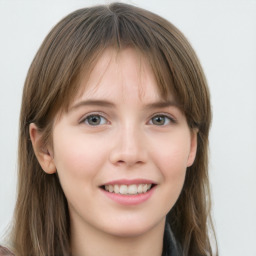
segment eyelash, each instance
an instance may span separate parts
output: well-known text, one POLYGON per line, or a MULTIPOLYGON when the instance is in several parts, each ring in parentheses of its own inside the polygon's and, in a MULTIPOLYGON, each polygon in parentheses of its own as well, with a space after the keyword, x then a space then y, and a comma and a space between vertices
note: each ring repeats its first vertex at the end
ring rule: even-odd
POLYGON ((153 119, 158 117, 163 118, 165 119, 164 124, 156 125, 157 126, 165 126, 171 124, 171 123, 174 124, 176 123, 176 121, 173 117, 168 114, 164 113, 157 113, 155 114, 150 118, 149 123, 152 125, 154 125, 153 120, 152 122, 153 119), (165 122, 168 120, 168 123, 165 122))
MULTIPOLYGON (((87 115, 78 123, 84 123, 90 126, 98 126, 102 125, 109 124, 109 122, 105 116, 101 113, 91 113, 87 115), (99 124, 90 124, 89 122, 89 118, 94 118, 92 117, 96 117, 101 119, 99 124), (101 123, 102 121, 103 118, 105 120, 103 124, 101 123)), ((168 114, 164 113, 157 113, 153 115, 152 116, 148 122, 151 125, 161 126, 165 126, 171 123, 175 124, 176 122, 176 120, 168 114), (153 119, 156 118, 164 118, 164 123, 159 125, 153 123, 153 119), (167 122, 169 123, 166 123, 167 122)))
POLYGON ((78 123, 84 123, 90 126, 98 126, 103 125, 109 123, 109 122, 105 116, 101 113, 91 113, 82 118, 82 120, 78 123), (96 125, 91 124, 88 122, 89 118, 93 118, 91 117, 97 117, 101 118, 101 122, 103 118, 105 120, 104 124, 94 124, 96 125))

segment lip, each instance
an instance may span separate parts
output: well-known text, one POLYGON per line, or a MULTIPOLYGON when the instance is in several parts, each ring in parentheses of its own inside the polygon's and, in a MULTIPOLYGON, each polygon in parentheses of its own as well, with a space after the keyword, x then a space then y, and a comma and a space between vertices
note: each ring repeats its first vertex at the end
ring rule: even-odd
POLYGON ((134 180, 120 179, 122 180, 117 180, 105 183, 105 184, 101 186, 108 185, 112 185, 116 184, 119 185, 144 184, 154 184, 154 185, 151 189, 144 193, 133 195, 127 195, 112 193, 101 188, 100 189, 106 197, 119 204, 127 206, 137 205, 141 204, 146 201, 149 200, 155 191, 156 187, 157 187, 155 182, 152 182, 152 180, 144 179, 132 179, 134 180))

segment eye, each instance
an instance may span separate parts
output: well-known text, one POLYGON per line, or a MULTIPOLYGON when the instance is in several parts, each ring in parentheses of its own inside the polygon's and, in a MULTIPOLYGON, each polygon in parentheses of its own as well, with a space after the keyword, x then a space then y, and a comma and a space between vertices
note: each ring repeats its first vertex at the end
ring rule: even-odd
POLYGON ((86 125, 95 126, 103 125, 107 123, 107 119, 100 115, 94 114, 92 115, 90 115, 85 118, 84 118, 82 122, 88 124, 86 125))
POLYGON ((171 122, 174 123, 174 121, 171 117, 164 115, 156 115, 150 119, 149 123, 155 125, 160 126, 164 126, 170 124, 171 122))

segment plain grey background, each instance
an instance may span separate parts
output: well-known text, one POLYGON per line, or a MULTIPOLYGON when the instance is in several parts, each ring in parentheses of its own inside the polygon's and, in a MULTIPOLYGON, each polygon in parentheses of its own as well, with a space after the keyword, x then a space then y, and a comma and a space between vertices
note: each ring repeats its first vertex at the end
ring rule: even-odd
MULTIPOLYGON (((256 4, 256 0, 243 0, 239 1, 217 0, 159 0, 155 1, 141 0, 128 1, 122 1, 133 4, 157 13, 166 18, 178 27, 187 37, 196 51, 200 59, 208 80, 212 98, 213 116, 213 122, 210 139, 210 176, 213 199, 213 216, 216 228, 220 254, 226 256, 256 256, 256 137, 256 4)), ((42 41, 51 28, 64 16, 76 9, 99 3, 108 3, 112 1, 62 0, 43 1, 35 0, 0 0, 0 127, 0 236, 4 234, 7 226, 11 219, 15 201, 17 145, 18 123, 22 89, 26 73, 33 58, 42 41)))

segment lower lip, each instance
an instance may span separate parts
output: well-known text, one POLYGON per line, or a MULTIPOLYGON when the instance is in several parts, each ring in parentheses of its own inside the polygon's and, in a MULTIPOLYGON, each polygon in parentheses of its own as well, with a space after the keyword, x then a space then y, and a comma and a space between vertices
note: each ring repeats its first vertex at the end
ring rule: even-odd
POLYGON ((109 192, 104 190, 105 189, 101 189, 106 196, 116 202, 122 205, 137 205, 142 203, 146 201, 151 197, 155 190, 156 186, 155 186, 145 193, 138 194, 134 195, 125 195, 114 193, 109 192))

